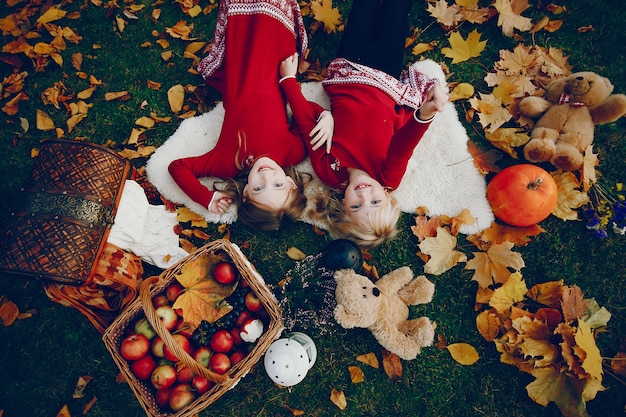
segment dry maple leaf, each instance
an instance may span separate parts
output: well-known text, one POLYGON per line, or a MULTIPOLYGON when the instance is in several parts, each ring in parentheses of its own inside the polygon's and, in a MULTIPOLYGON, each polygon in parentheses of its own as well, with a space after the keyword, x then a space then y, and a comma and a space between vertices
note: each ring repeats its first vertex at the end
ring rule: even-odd
POLYGON ((382 357, 383 368, 385 372, 389 379, 396 380, 401 380, 402 376, 402 364, 400 358, 395 354, 387 350, 383 349, 381 353, 382 357))
POLYGON ((483 231, 480 235, 474 235, 467 238, 471 241, 479 248, 486 251, 491 244, 499 244, 508 241, 513 243, 517 246, 524 246, 531 241, 528 237, 536 236, 546 231, 537 224, 525 227, 514 227, 492 222, 491 226, 483 231))
POLYGON ((496 309, 498 313, 502 314, 517 302, 522 301, 527 291, 527 287, 520 272, 514 272, 509 277, 507 281, 500 287, 494 290, 494 292, 489 302, 490 306, 496 309))
POLYGON ((455 27, 459 24, 463 17, 460 13, 460 7, 455 4, 449 6, 445 0, 436 0, 435 4, 428 3, 427 12, 429 12, 432 17, 436 19, 438 23, 447 29, 455 27))
POLYGON ((413 234, 417 237, 419 242, 421 242, 427 237, 436 237, 437 229, 442 225, 441 216, 434 216, 429 218, 423 215, 419 215, 415 217, 415 225, 410 227, 413 234))
POLYGON ((312 0, 310 3, 310 7, 313 14, 313 18, 317 21, 323 23, 325 32, 328 33, 333 33, 337 31, 342 22, 341 14, 337 8, 333 7, 332 0, 312 0))
POLYGON ((522 31, 529 31, 532 27, 532 19, 521 16, 521 12, 525 10, 528 6, 526 0, 517 1, 513 0, 495 0, 494 5, 499 14, 497 25, 503 28, 502 29, 503 35, 511 37, 513 34, 515 29, 522 31), (514 4, 516 5, 516 10, 512 9, 514 4), (521 5, 526 2, 525 7, 521 5))
POLYGON ((446 47, 441 49, 442 54, 447 57, 452 59, 452 64, 466 61, 473 57, 478 57, 482 53, 488 41, 480 41, 481 34, 475 30, 469 33, 466 40, 462 38, 462 37, 458 31, 452 32, 448 38, 451 48, 446 47))
POLYGON ((473 252, 475 257, 467 262, 465 269, 473 269, 475 272, 471 279, 472 281, 476 281, 480 287, 485 288, 491 285, 506 282, 511 274, 510 268, 519 272, 525 265, 521 254, 511 251, 514 243, 506 241, 500 244, 495 244, 490 247, 487 252, 473 252))
POLYGON ((557 184, 558 194, 557 204, 551 213, 562 220, 579 220, 577 209, 588 203, 590 200, 588 194, 580 190, 580 184, 573 172, 557 170, 551 174, 557 184))
POLYGON ((512 115, 504 108, 503 109, 501 100, 490 94, 479 93, 480 99, 475 97, 470 99, 469 102, 472 107, 478 111, 479 121, 483 128, 489 132, 493 132, 506 122, 511 119, 512 115))
POLYGON ((474 347, 466 343, 454 343, 446 346, 446 348, 449 352, 452 358, 457 362, 463 365, 471 365, 475 363, 479 360, 479 355, 474 347))
POLYGON ((518 159, 517 153, 513 148, 525 145, 530 139, 529 135, 524 130, 517 128, 501 128, 491 131, 486 134, 486 139, 497 148, 503 150, 513 158, 518 159))
POLYGON ((563 279, 558 281, 551 281, 537 284, 530 288, 527 294, 527 297, 543 305, 553 308, 560 308, 563 294, 563 279))
POLYGON ((500 167, 495 163, 502 158, 502 154, 498 151, 493 149, 485 150, 481 148, 472 140, 468 140, 467 145, 469 151, 473 158, 474 164, 481 174, 485 175, 491 172, 500 172, 500 167))
POLYGON ((208 254, 186 263, 181 269, 180 273, 175 276, 176 280, 186 289, 178 297, 172 307, 182 309, 183 319, 194 331, 203 319, 212 323, 231 311, 232 307, 224 299, 232 294, 237 285, 224 285, 219 283, 212 278, 211 272, 214 265, 222 260, 218 255, 208 254))
POLYGON ((457 239, 453 236, 443 227, 437 228, 437 237, 426 237, 419 245, 420 251, 430 256, 430 258, 424 266, 424 272, 433 275, 440 275, 460 262, 466 262, 467 258, 465 254, 459 251, 455 250, 457 243, 457 239))

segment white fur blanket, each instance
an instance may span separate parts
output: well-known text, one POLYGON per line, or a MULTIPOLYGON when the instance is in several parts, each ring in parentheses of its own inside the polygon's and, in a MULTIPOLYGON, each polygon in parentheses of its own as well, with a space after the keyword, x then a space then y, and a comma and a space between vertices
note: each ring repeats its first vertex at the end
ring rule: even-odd
MULTIPOLYGON (((472 157, 467 149, 468 136, 452 103, 448 103, 442 113, 438 114, 415 150, 400 185, 393 193, 400 203, 402 211, 413 214, 418 206, 427 206, 430 215, 441 215, 455 216, 467 208, 476 219, 476 223, 472 225, 463 225, 460 230, 463 234, 472 234, 489 227, 494 217, 485 195, 486 185, 484 177, 474 166, 472 157)), ((221 102, 208 113, 184 120, 176 131, 150 158, 147 164, 147 177, 165 198, 173 202, 187 206, 210 222, 219 223, 232 223, 237 217, 234 206, 222 215, 214 214, 193 201, 178 187, 169 174, 167 168, 170 162, 179 158, 203 154, 213 148, 217 140, 223 122, 224 110, 221 102)), ((329 101, 319 81, 302 84, 303 95, 329 109, 329 101)), ((439 65, 433 61, 427 60, 412 64, 421 72, 440 79, 441 85, 445 85, 445 76, 439 65)), ((307 186, 306 194, 311 195, 321 189, 321 182, 314 176, 312 183, 307 186)), ((313 174, 311 165, 308 159, 298 165, 299 169, 313 174)), ((202 178, 200 182, 211 187, 216 178, 202 178)), ((305 222, 316 223, 307 218, 302 218, 305 222)))

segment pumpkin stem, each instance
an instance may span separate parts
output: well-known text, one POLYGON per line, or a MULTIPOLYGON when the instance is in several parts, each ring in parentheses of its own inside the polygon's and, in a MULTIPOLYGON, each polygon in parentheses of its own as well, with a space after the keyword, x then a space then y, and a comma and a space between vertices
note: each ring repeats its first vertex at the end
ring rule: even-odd
POLYGON ((527 188, 531 190, 536 190, 540 187, 543 182, 542 178, 537 178, 536 180, 532 182, 527 185, 527 188))

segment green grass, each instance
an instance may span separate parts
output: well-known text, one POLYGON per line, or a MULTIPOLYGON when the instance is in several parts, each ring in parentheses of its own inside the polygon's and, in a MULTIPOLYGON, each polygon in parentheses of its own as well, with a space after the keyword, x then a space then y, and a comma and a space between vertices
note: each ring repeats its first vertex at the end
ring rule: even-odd
MULTIPOLYGON (((438 322, 437 332, 449 342, 468 342, 477 348, 481 358, 474 366, 462 366, 453 361, 447 351, 429 347, 414 361, 403 361, 403 378, 395 383, 381 371, 363 366, 365 383, 351 384, 346 367, 356 365, 355 355, 380 349, 367 330, 341 330, 321 335, 311 332, 318 349, 318 361, 302 383, 290 389, 278 389, 269 379, 260 365, 200 416, 291 416, 290 408, 305 411, 307 416, 484 416, 497 417, 560 416, 554 404, 544 408, 529 399, 524 388, 533 378, 501 362, 493 344, 485 342, 475 329, 473 306, 476 286, 470 281, 471 273, 458 266, 443 275, 430 277, 437 285, 433 302, 414 311, 438 322), (344 390, 349 406, 342 412, 328 400, 332 388, 344 390)), ((175 3, 142 1, 146 6, 121 34, 113 29, 117 11, 95 6, 89 1, 63 1, 62 9, 81 13, 78 19, 65 18, 55 23, 68 26, 84 38, 78 45, 68 43, 62 68, 51 62, 43 72, 35 72, 26 58, 22 70, 28 71, 25 91, 31 99, 21 103, 17 116, 4 116, 0 136, 0 195, 0 227, 5 225, 12 210, 18 207, 17 194, 32 165, 30 153, 41 141, 54 135, 35 129, 35 109, 43 109, 63 128, 67 113, 42 104, 40 97, 43 90, 62 80, 69 92, 78 92, 88 86, 70 65, 71 53, 82 52, 84 59, 82 70, 104 82, 88 102, 94 104, 87 116, 68 137, 84 137, 91 142, 124 144, 137 118, 147 114, 171 115, 165 91, 175 84, 202 85, 200 77, 188 72, 192 61, 181 56, 187 42, 169 38, 175 58, 165 63, 152 31, 162 33, 181 19, 194 24, 193 36, 211 41, 217 11, 191 19, 175 3), (129 101, 104 101, 104 92, 130 90, 129 101), (147 88, 147 79, 162 83, 159 92, 147 88), (157 22, 149 16, 156 6, 163 10, 157 22), (20 127, 20 116, 31 122, 26 133, 20 127), (153 46, 141 47, 148 40, 153 46)), ((80 415, 82 406, 94 396, 98 399, 89 417, 140 416, 145 414, 126 383, 115 381, 118 371, 98 333, 80 313, 49 301, 40 283, 1 276, 0 293, 16 303, 22 311, 36 309, 36 315, 0 329, 0 408, 6 416, 53 416, 67 403, 73 416, 80 415), (93 376, 82 399, 71 399, 76 380, 82 375, 93 376)), ((597 342, 604 357, 610 357, 626 348, 626 238, 613 234, 601 241, 594 238, 581 222, 568 222, 551 217, 542 224, 546 231, 520 250, 527 266, 521 271, 529 284, 562 278, 567 285, 579 285, 587 297, 593 297, 613 314, 606 332, 599 335, 597 342)), ((575 70, 594 70, 612 79, 617 92, 626 93, 624 22, 626 9, 620 2, 580 0, 565 2, 569 13, 551 18, 563 18, 564 26, 555 33, 522 34, 524 44, 561 48, 575 70), (593 25, 593 32, 577 33, 577 27, 593 25)), ((296 223, 276 233, 256 233, 240 224, 230 228, 232 242, 249 245, 243 251, 270 284, 275 284, 296 264, 284 254, 291 245, 308 254, 318 254, 329 239, 314 233, 310 225, 296 223)), ((440 47, 447 46, 444 32, 425 12, 427 2, 415 2, 410 24, 425 29, 419 41, 437 40, 440 46, 426 56, 447 63, 452 73, 449 80, 470 82, 480 91, 489 92, 482 78, 491 71, 501 49, 511 50, 518 42, 502 36, 494 21, 480 26, 465 24, 460 28, 464 36, 475 27, 489 43, 481 57, 454 66, 439 54, 440 47)), ((599 154, 601 171, 609 178, 623 181, 626 158, 625 119, 596 128, 596 150, 599 154)), ((424 266, 417 256, 416 240, 410 233, 411 216, 402 217, 400 238, 373 251, 370 262, 382 273, 409 264, 417 275, 424 266)), ((605 374, 605 390, 587 405, 591 416, 625 416, 626 392, 624 384, 605 374)), ((324 62, 332 58, 340 35, 319 31, 311 36, 312 56, 324 62)), ((180 122, 176 118, 147 132, 148 143, 160 145, 172 134, 180 122)), ((476 121, 466 125, 471 138, 481 142, 476 121)), ((346 17, 350 1, 333 1, 346 17)), ((534 1, 526 16, 541 17, 534 1)), ((3 77, 13 71, 9 65, 0 62, 3 77)), ((209 225, 207 233, 218 238, 217 225, 209 225)), ((8 8, 0 4, 0 17, 17 10, 8 8)), ((469 252, 473 247, 461 239, 460 245, 469 252)), ((206 110, 191 102, 191 109, 206 110)), ((5 35, 3 44, 14 39, 5 35)), ((45 33, 41 41, 51 41, 45 33)))

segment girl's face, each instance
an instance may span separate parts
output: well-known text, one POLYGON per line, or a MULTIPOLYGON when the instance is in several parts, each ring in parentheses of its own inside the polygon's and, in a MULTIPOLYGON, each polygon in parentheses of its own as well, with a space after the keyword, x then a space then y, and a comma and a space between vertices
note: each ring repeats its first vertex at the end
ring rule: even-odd
POLYGON ((269 157, 260 157, 253 165, 248 175, 248 184, 244 187, 243 194, 244 200, 249 200, 256 206, 272 210, 278 211, 288 204, 292 190, 298 189, 293 179, 286 174, 282 167, 269 157))
POLYGON ((363 173, 353 177, 351 176, 350 181, 344 193, 343 206, 345 212, 349 220, 356 225, 365 225, 364 221, 375 211, 387 205, 390 196, 381 184, 367 174, 363 173))

